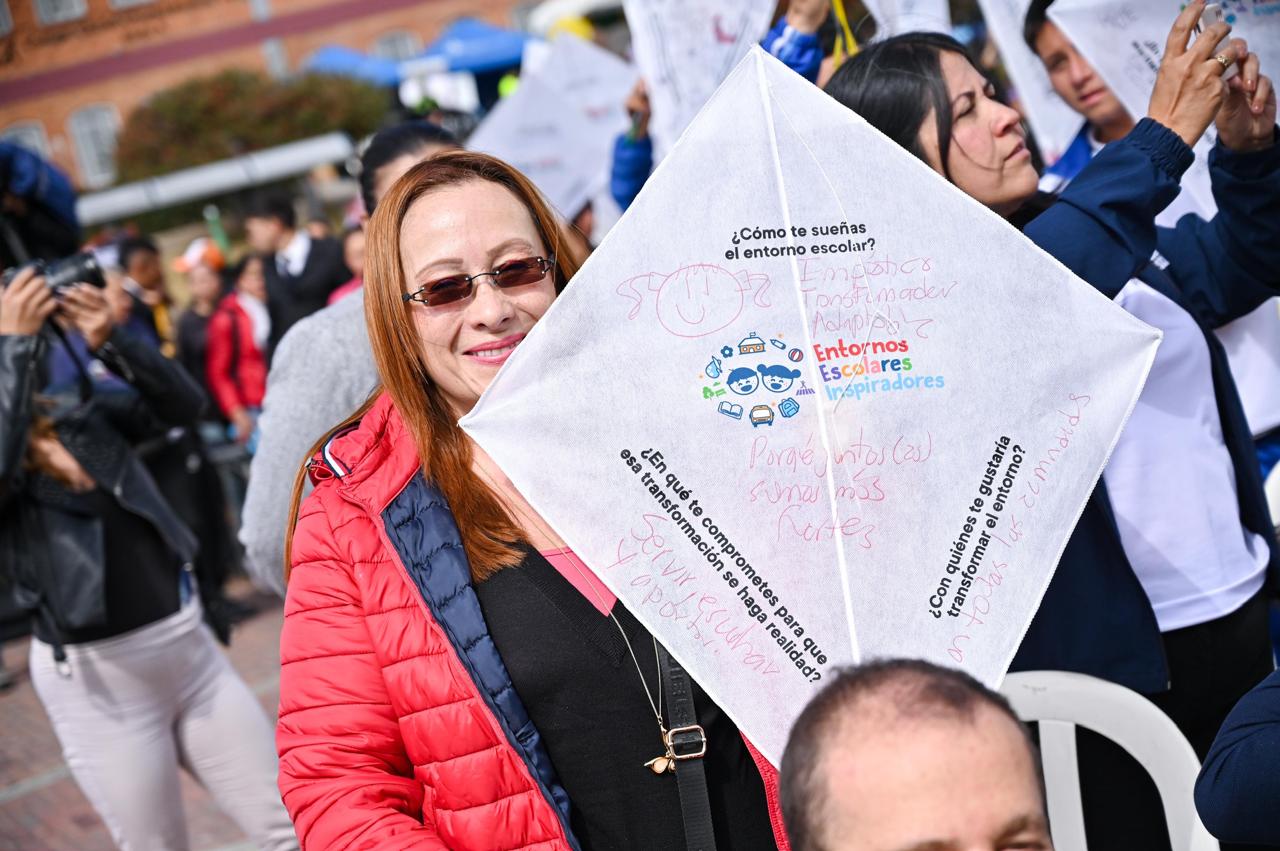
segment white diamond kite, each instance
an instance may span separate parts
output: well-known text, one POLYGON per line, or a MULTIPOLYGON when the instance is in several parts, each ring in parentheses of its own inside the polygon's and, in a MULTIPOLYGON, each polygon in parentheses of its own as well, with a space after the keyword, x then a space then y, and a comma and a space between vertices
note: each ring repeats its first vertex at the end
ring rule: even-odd
POLYGON ((1149 369, 1160 334, 1113 305, 1006 224, 769 55, 756 48, 731 74, 654 174, 639 198, 504 367, 463 426, 585 563, 670 650, 775 765, 795 716, 836 665, 880 655, 921 657, 962 667, 990 685, 1001 680, 1149 369))
POLYGON ((653 109, 650 131, 655 141, 657 158, 663 157, 707 100, 748 50, 766 34, 775 5, 774 0, 624 0, 623 5, 631 35, 635 61, 646 83, 653 109))

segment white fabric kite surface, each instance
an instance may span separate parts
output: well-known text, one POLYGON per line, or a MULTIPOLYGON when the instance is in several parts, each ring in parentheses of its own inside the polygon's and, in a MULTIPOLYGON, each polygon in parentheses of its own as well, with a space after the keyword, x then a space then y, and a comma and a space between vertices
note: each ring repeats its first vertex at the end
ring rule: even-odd
POLYGON ((650 132, 655 142, 655 157, 662 158, 712 94, 747 51, 766 34, 776 3, 772 0, 622 0, 631 36, 635 61, 647 85, 652 108, 650 132))
POLYGON ((602 245, 509 360, 463 425, 554 530, 682 663, 775 765, 795 716, 836 665, 877 656, 911 656, 959 666, 994 686, 1006 670, 1152 362, 1159 335, 1083 283, 1003 221, 758 48, 734 70, 602 245))

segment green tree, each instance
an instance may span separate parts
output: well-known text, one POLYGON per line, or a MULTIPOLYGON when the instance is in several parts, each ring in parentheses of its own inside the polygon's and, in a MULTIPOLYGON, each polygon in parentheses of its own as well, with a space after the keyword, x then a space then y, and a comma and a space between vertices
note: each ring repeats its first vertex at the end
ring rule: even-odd
POLYGON ((209 77, 193 79, 158 93, 128 117, 117 143, 117 163, 120 182, 144 179, 333 131, 342 131, 356 139, 376 130, 387 112, 391 97, 382 89, 346 78, 322 75, 306 75, 280 82, 251 71, 228 70, 209 77))

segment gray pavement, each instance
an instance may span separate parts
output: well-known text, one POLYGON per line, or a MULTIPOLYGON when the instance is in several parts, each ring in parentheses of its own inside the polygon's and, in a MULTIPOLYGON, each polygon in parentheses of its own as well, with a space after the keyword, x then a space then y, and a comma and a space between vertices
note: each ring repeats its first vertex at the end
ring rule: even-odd
MULTIPOLYGON (((24 640, 6 644, 3 649, 4 666, 18 675, 16 687, 0 693, 0 851, 111 851, 115 848, 106 829, 69 774, 56 739, 26 674, 28 642, 24 640)), ((281 603, 273 597, 257 594, 243 581, 231 584, 231 595, 260 607, 258 614, 236 627, 228 654, 233 664, 260 699, 270 718, 274 720, 278 701, 278 638, 282 620, 281 603)), ((252 847, 234 824, 220 812, 208 794, 185 772, 182 778, 184 804, 192 851, 251 851, 252 847)))

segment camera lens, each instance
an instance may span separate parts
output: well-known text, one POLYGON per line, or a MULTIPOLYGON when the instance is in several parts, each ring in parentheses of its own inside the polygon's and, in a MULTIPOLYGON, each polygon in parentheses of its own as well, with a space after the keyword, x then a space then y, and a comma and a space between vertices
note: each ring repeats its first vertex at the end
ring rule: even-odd
POLYGON ((106 285, 105 278, 96 258, 92 253, 84 252, 51 263, 46 267, 45 274, 48 287, 55 292, 60 292, 77 283, 84 283, 103 289, 106 285))

